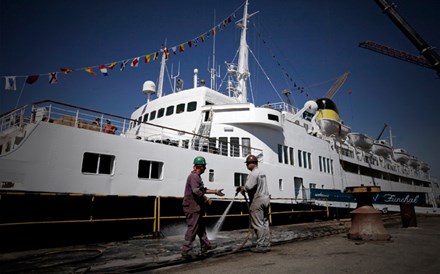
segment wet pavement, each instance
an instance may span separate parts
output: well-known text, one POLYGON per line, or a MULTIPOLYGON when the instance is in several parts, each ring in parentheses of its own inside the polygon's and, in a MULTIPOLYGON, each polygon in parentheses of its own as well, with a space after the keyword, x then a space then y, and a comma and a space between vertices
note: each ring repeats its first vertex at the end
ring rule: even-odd
MULTIPOLYGON (((210 235, 219 246, 206 257, 197 257, 192 260, 183 260, 180 254, 180 247, 183 242, 183 229, 181 234, 157 239, 150 239, 146 237, 139 237, 126 241, 114 242, 92 245, 73 246, 54 249, 46 249, 0 254, 0 273, 138 273, 155 272, 220 273, 233 263, 233 273, 283 273, 295 271, 301 273, 374 273, 389 273, 393 272, 406 273, 410 271, 421 273, 431 273, 423 270, 440 269, 439 253, 440 249, 440 217, 418 217, 418 228, 401 228, 400 216, 395 215, 383 220, 384 225, 392 237, 391 241, 383 242, 362 242, 346 239, 351 220, 318 222, 271 227, 272 252, 262 254, 251 253, 253 233, 249 230, 222 231, 215 235, 210 235), (426 260, 417 261, 412 266, 409 259, 399 264, 401 254, 416 256, 419 248, 425 251, 426 260), (397 265, 392 268, 378 268, 379 264, 386 265, 390 262, 397 265), (256 265, 249 265, 249 261, 256 256, 263 259, 256 261, 256 265), (376 264, 370 261, 370 256, 382 259, 376 264), (366 264, 371 263, 375 268, 362 267, 362 263, 366 264), (402 263, 406 263, 407 268, 401 267, 402 263), (420 264, 426 261, 426 265, 420 264)), ((198 244, 195 249, 200 250, 198 244)))

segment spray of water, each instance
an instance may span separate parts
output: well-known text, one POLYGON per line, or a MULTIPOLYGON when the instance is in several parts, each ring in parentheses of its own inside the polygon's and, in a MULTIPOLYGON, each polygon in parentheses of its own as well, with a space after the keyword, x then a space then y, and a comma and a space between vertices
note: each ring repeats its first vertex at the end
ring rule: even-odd
POLYGON ((218 232, 219 232, 230 209, 235 199, 235 197, 230 203, 226 209, 223 214, 219 219, 213 229, 209 234, 210 234, 210 238, 214 240, 217 238, 218 232))

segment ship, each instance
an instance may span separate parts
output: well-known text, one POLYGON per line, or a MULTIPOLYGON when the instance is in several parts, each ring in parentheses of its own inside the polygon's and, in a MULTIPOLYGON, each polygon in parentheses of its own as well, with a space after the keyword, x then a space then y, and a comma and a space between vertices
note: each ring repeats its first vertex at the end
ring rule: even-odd
POLYGON ((250 153, 258 158, 260 168, 267 175, 271 197, 270 218, 272 225, 322 219, 347 217, 356 206, 356 200, 345 189, 361 185, 380 187, 381 191, 373 197, 374 207, 384 212, 398 212, 401 203, 412 204, 418 213, 436 213, 440 189, 436 178, 430 175, 429 165, 412 157, 402 158, 403 149, 393 150, 388 144, 385 150, 380 149, 385 143, 362 133, 354 133, 340 118, 336 103, 330 98, 325 97, 307 101, 300 109, 283 101, 258 106, 248 101, 247 87, 249 76, 247 33, 249 16, 247 0, 240 20, 241 34, 237 64, 227 63, 228 84, 226 93, 211 88, 198 78, 198 70, 194 69, 191 88, 183 88, 183 81, 177 81, 171 92, 163 96, 163 71, 166 64, 165 51, 162 52, 161 75, 157 83, 147 80, 142 85, 146 100, 128 118, 97 110, 51 100, 35 102, 30 106, 23 106, 0 115, 0 233, 2 246, 11 248, 31 242, 62 244, 72 238, 91 239, 97 241, 106 235, 112 235, 113 239, 135 234, 159 236, 165 234, 166 228, 176 223, 185 224, 181 205, 184 186, 195 156, 203 156, 207 162, 207 170, 201 177, 209 189, 224 189, 225 197, 214 197, 206 217, 213 222, 223 214, 229 203, 233 203, 225 223, 225 229, 234 227, 240 222, 247 223, 248 209, 244 197, 236 196, 236 187, 244 185, 249 172, 243 162, 250 153), (92 227, 100 232, 91 235, 92 227))

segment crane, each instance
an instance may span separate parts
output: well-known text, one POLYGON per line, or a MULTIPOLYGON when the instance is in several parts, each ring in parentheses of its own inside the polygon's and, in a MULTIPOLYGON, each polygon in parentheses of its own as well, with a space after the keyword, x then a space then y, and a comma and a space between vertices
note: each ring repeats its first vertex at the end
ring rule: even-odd
POLYGON ((425 57, 420 55, 418 56, 402 51, 383 45, 370 41, 360 42, 359 47, 371 50, 392 57, 405 61, 419 65, 428 68, 435 69, 432 65, 425 57))
POLYGON ((400 30, 420 52, 420 53, 424 58, 403 52, 398 50, 372 43, 361 43, 362 47, 393 57, 430 68, 435 70, 440 77, 440 55, 426 42, 423 39, 398 13, 395 8, 395 4, 390 4, 385 0, 375 0, 376 3, 383 11, 395 24, 400 30))
POLYGON ((345 72, 343 75, 338 78, 338 79, 327 92, 324 97, 330 99, 332 99, 336 93, 344 83, 348 77, 350 73, 351 72, 345 72))

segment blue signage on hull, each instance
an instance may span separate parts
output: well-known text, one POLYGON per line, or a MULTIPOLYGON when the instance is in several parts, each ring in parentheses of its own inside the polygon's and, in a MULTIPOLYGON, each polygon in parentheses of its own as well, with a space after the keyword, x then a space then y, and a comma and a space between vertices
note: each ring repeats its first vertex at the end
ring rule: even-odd
MULTIPOLYGON (((426 197, 425 193, 417 192, 385 192, 375 193, 373 195, 372 200, 374 204, 411 204, 419 206, 423 206, 426 205, 426 197)), ((341 202, 350 202, 355 203, 356 201, 354 197, 350 193, 345 193, 339 190, 323 189, 310 189, 311 199, 322 199, 330 201, 341 202)))

